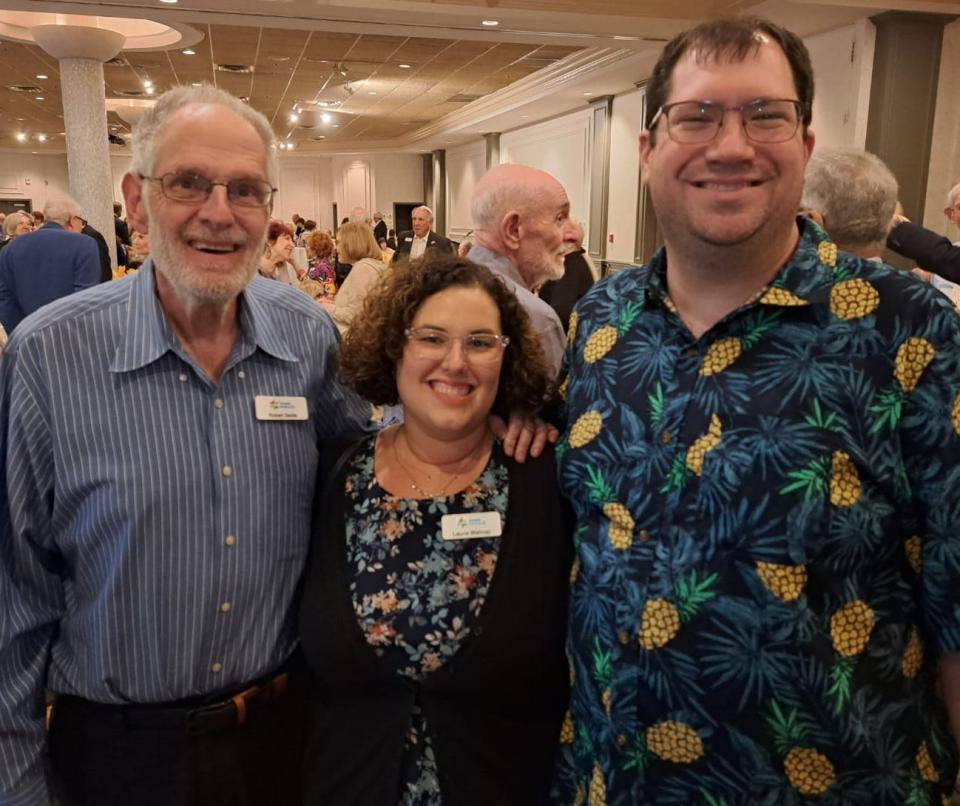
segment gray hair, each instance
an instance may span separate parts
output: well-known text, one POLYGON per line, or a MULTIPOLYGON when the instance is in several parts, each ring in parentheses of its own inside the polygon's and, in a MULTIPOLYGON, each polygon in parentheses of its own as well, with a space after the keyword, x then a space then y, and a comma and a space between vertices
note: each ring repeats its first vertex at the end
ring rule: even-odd
POLYGON ((805 208, 819 211, 824 217, 826 227, 831 238, 838 246, 863 247, 883 245, 889 232, 898 194, 898 183, 891 171, 877 156, 859 149, 824 148, 815 151, 806 168, 805 183, 801 204, 805 208))
POLYGON ((65 195, 56 195, 49 198, 44 205, 43 209, 43 213, 45 220, 54 222, 63 225, 68 224, 72 217, 77 216, 82 218, 81 209, 78 203, 72 197, 65 195))
POLYGON ((479 193, 475 192, 471 202, 471 212, 472 222, 475 228, 490 231, 498 231, 505 215, 512 210, 519 209, 525 212, 537 209, 541 203, 541 191, 519 181, 511 181, 505 177, 505 180, 482 187, 479 193))
POLYGON ((432 222, 434 219, 434 215, 432 209, 425 205, 421 205, 416 207, 411 211, 411 215, 416 212, 421 210, 426 212, 432 222))
POLYGON ((156 103, 143 114, 134 128, 130 172, 147 176, 152 175, 156 153, 156 144, 161 131, 175 113, 191 104, 205 104, 225 107, 251 124, 264 144, 266 154, 268 181, 276 187, 278 176, 278 152, 275 133, 265 116, 234 96, 209 84, 203 84, 199 87, 182 86, 171 89, 159 96, 156 103))
POLYGON ((25 211, 19 210, 11 213, 6 216, 3 226, 5 236, 8 238, 12 237, 16 228, 18 220, 22 217, 26 217, 31 224, 33 220, 31 215, 25 211))
POLYGON ((365 208, 357 206, 357 207, 352 208, 348 223, 364 223, 369 224, 372 222, 369 214, 365 208))
POLYGON ((960 182, 958 182, 948 191, 947 198, 947 206, 951 207, 960 202, 960 182))

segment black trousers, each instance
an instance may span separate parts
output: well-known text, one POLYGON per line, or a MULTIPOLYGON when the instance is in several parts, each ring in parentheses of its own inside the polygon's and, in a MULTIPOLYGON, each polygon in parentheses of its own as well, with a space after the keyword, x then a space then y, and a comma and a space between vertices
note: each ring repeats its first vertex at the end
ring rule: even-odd
POLYGON ((184 701, 155 708, 163 719, 151 720, 151 708, 104 705, 73 697, 59 697, 54 705, 49 740, 54 790, 62 806, 300 806, 302 744, 305 704, 304 673, 293 669, 284 696, 250 709, 244 724, 225 729, 202 732, 189 731, 174 718, 166 725, 166 717, 204 703, 184 701))

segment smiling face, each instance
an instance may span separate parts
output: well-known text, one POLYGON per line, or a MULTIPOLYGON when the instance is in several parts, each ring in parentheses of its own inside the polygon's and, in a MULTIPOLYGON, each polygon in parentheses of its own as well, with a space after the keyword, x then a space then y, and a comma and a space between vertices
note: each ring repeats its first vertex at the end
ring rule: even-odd
POLYGON ((289 260, 293 252, 294 246, 294 242, 289 234, 282 232, 271 247, 276 259, 289 260))
POLYGON ((423 237, 428 234, 432 226, 433 221, 428 212, 422 209, 417 209, 412 214, 412 227, 414 234, 418 237, 423 237))
MULTIPOLYGON (((124 193, 130 217, 139 228, 149 232, 154 264, 180 297, 202 302, 227 303, 238 295, 255 273, 264 244, 269 208, 237 207, 228 203, 225 187, 215 186, 208 200, 199 205, 172 201, 164 196, 158 182, 142 180, 131 174, 124 176, 124 193)), ((267 156, 264 144, 250 123, 225 107, 205 104, 189 104, 172 115, 157 140, 152 176, 160 177, 169 172, 189 171, 221 183, 236 179, 267 180, 267 156)))
MULTIPOLYGON (((665 119, 657 121, 654 144, 646 131, 641 136, 641 162, 644 181, 650 192, 669 252, 690 245, 732 246, 749 243, 775 251, 781 242, 796 236, 794 221, 803 186, 804 169, 815 142, 811 131, 804 133, 802 125, 789 141, 775 144, 754 143, 746 138, 738 112, 728 112, 715 139, 704 144, 678 144, 669 137, 665 119)), ((791 68, 781 48, 768 40, 742 61, 711 59, 700 63, 690 51, 680 58, 673 71, 667 103, 691 100, 708 101, 732 108, 759 99, 797 99, 791 68)))
POLYGON ((21 214, 18 218, 13 235, 18 236, 33 231, 33 221, 31 217, 21 214))
MULTIPOLYGON (((443 359, 425 359, 417 356, 408 344, 396 367, 396 379, 399 398, 404 406, 407 426, 421 431, 436 439, 449 440, 462 438, 487 427, 487 418, 496 399, 502 362, 502 351, 493 362, 471 362, 465 359, 462 342, 454 341, 443 359)), ((441 291, 426 299, 417 311, 410 328, 432 328, 444 331, 452 337, 462 337, 474 333, 502 333, 500 315, 496 303, 485 291, 476 287, 454 286, 441 291)))

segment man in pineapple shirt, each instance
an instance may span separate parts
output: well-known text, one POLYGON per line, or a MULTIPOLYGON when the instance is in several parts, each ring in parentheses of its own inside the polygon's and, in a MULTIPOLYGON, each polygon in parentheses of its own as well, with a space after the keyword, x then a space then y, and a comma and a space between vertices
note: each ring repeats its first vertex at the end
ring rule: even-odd
POLYGON ((960 725, 960 608, 960 321, 945 298, 908 276, 839 251, 815 223, 795 217, 815 136, 810 128, 813 82, 809 56, 798 37, 761 19, 737 18, 706 22, 668 43, 647 86, 648 116, 640 138, 642 173, 663 229, 665 246, 646 267, 627 269, 599 283, 578 303, 565 360, 567 430, 559 447, 561 484, 578 512, 578 557, 573 574, 570 647, 574 687, 556 784, 558 801, 621 804, 790 804, 810 801, 850 804, 940 803, 953 786, 958 760, 949 715, 960 725))

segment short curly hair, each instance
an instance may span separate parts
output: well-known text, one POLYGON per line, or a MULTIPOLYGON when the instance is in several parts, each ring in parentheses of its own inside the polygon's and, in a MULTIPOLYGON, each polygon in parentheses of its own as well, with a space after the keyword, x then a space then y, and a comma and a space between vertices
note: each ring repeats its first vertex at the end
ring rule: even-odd
POLYGON ((316 230, 312 230, 307 232, 303 237, 303 243, 306 249, 318 260, 329 258, 333 253, 335 246, 332 238, 327 232, 316 230))
POLYGON ((280 236, 285 234, 293 239, 293 232, 289 226, 282 221, 276 220, 271 220, 268 227, 267 234, 267 243, 271 244, 275 243, 280 236))
POLYGON ((515 411, 534 412, 542 407, 550 390, 551 382, 542 348, 527 314, 515 296, 496 275, 486 268, 457 256, 440 254, 396 267, 366 298, 357 319, 364 327, 353 327, 347 332, 340 350, 340 379, 361 396, 378 405, 399 403, 395 366, 403 355, 406 344, 406 332, 423 303, 433 295, 452 287, 478 288, 487 293, 499 310, 502 333, 510 338, 501 367, 499 389, 491 412, 505 417, 515 411))

